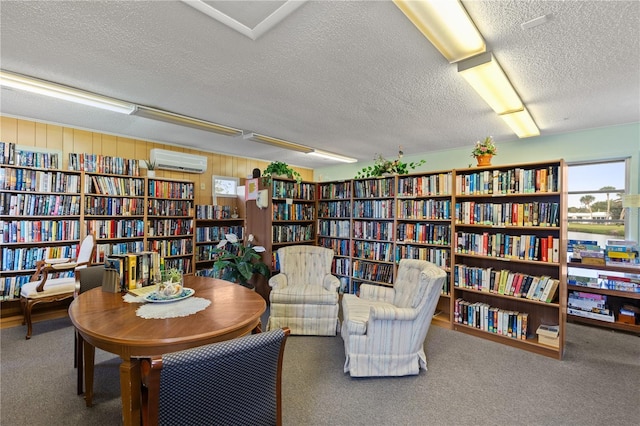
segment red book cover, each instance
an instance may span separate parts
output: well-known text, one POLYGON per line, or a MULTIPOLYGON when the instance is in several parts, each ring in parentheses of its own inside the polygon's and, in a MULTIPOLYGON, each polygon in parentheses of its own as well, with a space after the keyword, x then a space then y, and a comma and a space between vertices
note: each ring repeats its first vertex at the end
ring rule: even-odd
POLYGON ((544 238, 540 238, 540 260, 544 262, 548 262, 548 239, 543 237, 544 238))

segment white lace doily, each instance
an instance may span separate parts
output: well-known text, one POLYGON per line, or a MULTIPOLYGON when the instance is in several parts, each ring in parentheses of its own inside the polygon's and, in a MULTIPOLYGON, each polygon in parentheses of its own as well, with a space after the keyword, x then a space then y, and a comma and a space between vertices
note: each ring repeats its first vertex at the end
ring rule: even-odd
POLYGON ((163 319, 181 317, 187 316, 203 310, 211 304, 210 300, 198 297, 190 297, 190 298, 175 302, 169 303, 147 303, 139 307, 136 311, 136 316, 147 319, 163 319))

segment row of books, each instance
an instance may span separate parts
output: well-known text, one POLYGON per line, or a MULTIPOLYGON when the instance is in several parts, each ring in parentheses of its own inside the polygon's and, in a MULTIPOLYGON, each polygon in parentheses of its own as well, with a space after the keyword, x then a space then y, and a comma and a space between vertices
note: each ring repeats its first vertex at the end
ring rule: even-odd
POLYGON ((607 307, 607 295, 576 291, 570 291, 568 298, 568 314, 609 322, 616 322, 613 314, 607 307))
POLYGON ((448 249, 442 249, 433 247, 429 247, 406 245, 397 245, 396 248, 395 260, 397 264, 402 259, 414 259, 427 260, 442 268, 450 268, 450 253, 448 249))
POLYGON ((493 307, 486 303, 467 301, 461 298, 457 298, 454 304, 454 322, 492 333, 515 339, 526 340, 528 331, 528 313, 511 310, 507 310, 493 307))
POLYGON ((318 245, 327 248, 331 248, 334 252, 334 256, 351 256, 351 251, 350 240, 332 238, 328 237, 319 237, 318 240, 318 245))
POLYGON ((363 261, 365 260, 353 259, 353 269, 352 276, 355 278, 382 283, 386 283, 390 284, 393 283, 393 276, 394 264, 386 264, 363 261))
POLYGON ((602 289, 606 289, 630 292, 640 292, 640 274, 629 274, 625 273, 621 275, 607 274, 600 273, 597 277, 591 276, 583 276, 575 274, 567 274, 567 283, 570 285, 581 286, 589 288, 602 289))
POLYGON ((340 201, 320 201, 318 204, 318 218, 349 218, 351 215, 351 201, 338 200, 340 201))
POLYGON ((449 245, 451 241, 451 225, 442 225, 431 223, 399 223, 397 227, 396 240, 401 243, 419 243, 432 244, 449 245))
POLYGON ((98 175, 85 175, 85 188, 89 189, 87 192, 104 195, 132 196, 137 197, 143 197, 145 192, 144 187, 144 179, 140 178, 110 176, 98 175))
POLYGON ((315 228, 313 224, 301 225, 293 224, 295 225, 276 225, 272 226, 272 239, 273 243, 300 242, 312 241, 314 237, 314 232, 315 228))
POLYGON ((232 215, 235 210, 231 206, 213 205, 196 205, 195 210, 196 215, 196 219, 230 219, 232 215))
POLYGON ((122 292, 151 285, 158 279, 162 270, 164 270, 164 259, 156 252, 150 252, 146 252, 122 254, 118 255, 114 254, 108 256, 104 262, 105 269, 115 272, 121 293, 122 292))
MULTIPOLYGON (((21 286, 31 281, 31 275, 18 275, 20 276, 0 277, 0 290, 2 290, 2 294, 0 300, 4 301, 9 300, 19 299, 20 297, 21 286)), ((66 274, 68 277, 68 271, 66 274)))
MULTIPOLYGON (((191 238, 186 238, 188 239, 152 240, 148 242, 148 250, 157 252, 164 258, 172 256, 190 256, 193 252, 193 242, 191 238)), ((183 270, 182 268, 176 268, 183 270)))
POLYGON ((140 219, 123 219, 86 220, 87 233, 94 234, 97 239, 107 239, 145 237, 145 221, 140 219))
POLYGON ((121 241, 105 243, 96 243, 96 257, 95 262, 98 263, 103 262, 109 255, 114 254, 118 255, 121 254, 142 252, 145 251, 144 241, 140 240, 135 241, 121 241))
POLYGON ((347 199, 351 197, 351 182, 332 182, 323 184, 323 183, 318 184, 319 188, 319 194, 321 199, 329 199, 331 200, 339 198, 347 198, 347 199))
POLYGON ((180 200, 152 199, 147 201, 148 208, 147 210, 148 214, 154 216, 193 216, 193 201, 189 200, 180 200))
POLYGON ((353 238, 366 239, 372 239, 384 241, 392 241, 393 226, 393 222, 365 221, 353 221, 353 238))
POLYGON ((451 220, 451 200, 418 199, 420 200, 398 200, 398 204, 397 215, 398 219, 418 219, 441 220, 451 220))
POLYGON ((394 204, 392 200, 355 200, 353 206, 353 218, 378 219, 392 219, 394 216, 394 204))
POLYGON ((376 179, 358 180, 354 181, 354 198, 376 198, 385 197, 392 198, 395 194, 395 182, 394 178, 374 178, 376 179))
POLYGON ((499 270, 491 268, 484 268, 468 266, 463 264, 458 264, 453 266, 454 280, 454 287, 467 288, 485 292, 493 293, 549 303, 553 302, 556 298, 560 281, 556 278, 548 276, 535 276, 513 271, 506 269, 499 270))
POLYGON ((201 227, 197 227, 195 231, 197 243, 206 242, 218 242, 223 239, 224 239, 226 234, 234 234, 241 241, 244 237, 244 227, 241 225, 234 225, 230 226, 219 226, 201 227))
POLYGON ((315 200, 315 184, 305 183, 299 183, 287 181, 282 181, 274 180, 272 183, 272 198, 287 198, 311 201, 315 200))
POLYGON ((315 214, 315 209, 314 205, 308 204, 291 204, 275 203, 272 205, 273 213, 273 220, 294 220, 309 221, 314 220, 315 214))
POLYGON ((18 220, 10 221, 0 220, 0 242, 5 243, 23 243, 56 242, 80 239, 80 224, 79 220, 18 220))
POLYGON ((64 245, 51 247, 30 247, 16 248, 2 247, 0 250, 0 270, 5 271, 26 271, 35 270, 37 262, 41 260, 48 259, 75 258, 78 248, 77 244, 64 245))
POLYGON ((59 171, 46 171, 31 169, 0 167, 0 189, 14 191, 46 192, 63 193, 80 193, 80 185, 81 181, 79 175, 66 173, 59 171))
POLYGON ((128 159, 120 157, 110 156, 106 156, 99 154, 75 153, 69 153, 69 166, 70 170, 122 175, 135 176, 140 176, 139 160, 134 159, 128 159))
POLYGON ((192 261, 190 257, 180 257, 176 258, 165 259, 165 269, 176 269, 183 272, 185 274, 189 274, 192 270, 192 261))
POLYGON ((355 240, 353 244, 353 256, 362 259, 374 260, 379 261, 389 262, 393 261, 393 244, 389 243, 373 241, 369 241, 355 240))
POLYGON ((8 193, 0 193, 0 215, 19 216, 25 217, 30 216, 61 216, 80 215, 80 210, 79 195, 45 194, 35 194, 23 193, 17 194, 6 192, 8 193))
POLYGON ((481 203, 473 201, 455 203, 455 215, 456 223, 461 224, 478 224, 496 226, 526 226, 555 227, 559 226, 559 204, 555 202, 502 203, 481 203))
POLYGON ((559 175, 557 166, 550 166, 541 168, 527 169, 517 167, 509 170, 486 170, 469 174, 462 174, 456 175, 455 187, 457 195, 509 194, 520 194, 550 192, 557 192, 559 188, 559 175))
POLYGON ((332 260, 332 264, 331 268, 332 274, 346 276, 350 275, 351 272, 350 267, 350 258, 335 258, 332 260))
POLYGON ((350 238, 350 220, 320 220, 318 223, 318 231, 319 235, 330 236, 336 238, 350 238))
POLYGON ((58 153, 41 152, 17 148, 16 143, 6 142, 0 142, 0 164, 15 165, 20 166, 53 169, 59 169, 61 164, 58 153))
POLYGON ((194 224, 194 219, 189 219, 175 218, 173 219, 156 219, 148 222, 147 233, 147 237, 170 236, 181 236, 193 234, 194 224))
POLYGON ((533 235, 512 235, 500 233, 490 234, 489 232, 479 233, 475 233, 459 231, 454 234, 454 249, 456 253, 477 255, 510 259, 515 259, 546 262, 559 262, 559 249, 560 243, 559 239, 551 235, 544 237, 540 237, 533 235))
POLYGON ((194 199, 194 184, 189 182, 173 182, 148 179, 148 189, 147 193, 148 197, 182 199, 194 199))
POLYGON ((452 172, 441 173, 425 176, 402 176, 398 178, 398 196, 410 196, 414 197, 427 196, 439 196, 450 195, 452 191, 452 172))
POLYGON ((85 215, 132 216, 144 216, 145 205, 143 200, 138 198, 126 198, 120 197, 116 198, 108 197, 103 197, 85 196, 85 215))

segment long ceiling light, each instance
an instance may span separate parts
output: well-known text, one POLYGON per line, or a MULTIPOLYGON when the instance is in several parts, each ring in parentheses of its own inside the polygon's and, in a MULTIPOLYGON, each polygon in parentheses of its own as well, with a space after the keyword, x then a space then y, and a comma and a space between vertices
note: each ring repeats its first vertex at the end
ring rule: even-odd
POLYGON ((314 151, 314 149, 307 146, 298 144, 284 140, 260 134, 252 132, 243 134, 243 139, 250 140, 256 142, 291 150, 306 153, 310 153, 314 151))
POLYGON ((485 41, 459 0, 425 0, 421 1, 409 0, 393 0, 395 4, 422 33, 440 52, 449 62, 453 63, 476 55, 486 51, 485 41))
POLYGON ((231 136, 236 136, 242 134, 242 130, 222 125, 207 121, 153 108, 139 105, 136 105, 135 110, 130 114, 155 120, 197 129, 216 133, 231 136))
POLYGON ((522 110, 515 112, 499 115, 520 138, 526 138, 540 135, 540 132, 536 124, 526 108, 523 108, 522 110))
POLYGON ((130 103, 70 87, 2 70, 0 73, 0 85, 6 87, 38 94, 73 102, 102 109, 126 114, 130 114, 134 109, 135 105, 130 103))
POLYGON ((350 157, 344 156, 321 150, 315 149, 307 154, 311 155, 337 161, 348 163, 354 163, 358 161, 357 159, 350 157))
POLYGON ((458 71, 463 77, 489 105, 497 114, 503 114, 515 111, 521 110, 524 106, 520 98, 502 69, 490 51, 458 63, 458 71))

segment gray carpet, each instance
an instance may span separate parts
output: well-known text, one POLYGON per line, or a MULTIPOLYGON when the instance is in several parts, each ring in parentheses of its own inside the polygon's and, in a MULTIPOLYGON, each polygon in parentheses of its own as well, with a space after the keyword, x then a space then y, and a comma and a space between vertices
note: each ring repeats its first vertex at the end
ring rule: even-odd
MULTIPOLYGON (((417 376, 398 378, 353 378, 343 373, 344 353, 341 338, 291 336, 286 345, 283 381, 283 409, 285 425, 455 425, 464 424, 487 425, 637 425, 640 417, 640 337, 568 323, 565 360, 559 361, 437 327, 431 327, 426 343, 429 370, 417 376)), ((24 326, 1 330, 0 425, 121 425, 118 372, 119 359, 99 349, 96 354, 96 377, 94 407, 86 408, 82 397, 76 395, 76 373, 73 367, 73 330, 68 319, 60 319, 35 324, 33 338, 26 342, 24 326)))

